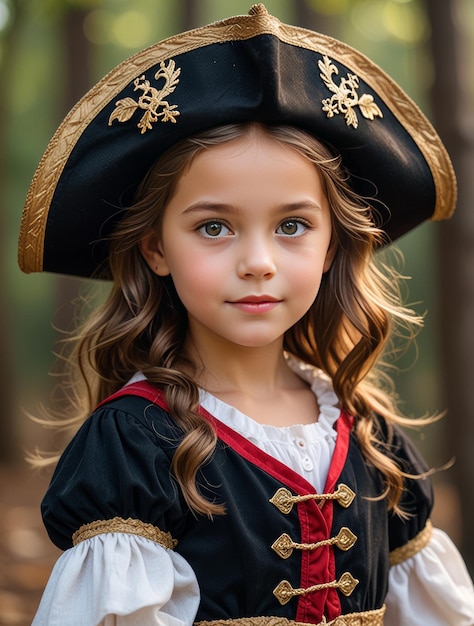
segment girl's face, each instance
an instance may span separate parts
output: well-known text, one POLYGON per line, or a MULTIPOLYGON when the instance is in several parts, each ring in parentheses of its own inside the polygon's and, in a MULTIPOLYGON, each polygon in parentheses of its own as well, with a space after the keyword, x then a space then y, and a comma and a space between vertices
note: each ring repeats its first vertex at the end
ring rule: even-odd
POLYGON ((306 313, 318 293, 323 272, 329 269, 336 249, 331 244, 331 218, 327 200, 314 165, 293 149, 283 145, 258 130, 243 137, 200 152, 179 181, 176 191, 164 212, 161 235, 151 234, 142 240, 142 254, 153 271, 160 276, 171 275, 177 292, 188 313, 189 325, 189 338, 195 346, 203 345, 262 347, 277 342, 282 345, 284 333, 306 313))

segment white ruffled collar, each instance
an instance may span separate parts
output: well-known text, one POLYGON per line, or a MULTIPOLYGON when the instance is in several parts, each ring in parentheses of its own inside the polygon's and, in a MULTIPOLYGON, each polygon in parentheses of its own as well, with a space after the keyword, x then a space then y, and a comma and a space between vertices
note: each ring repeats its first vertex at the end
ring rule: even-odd
POLYGON ((255 441, 272 441, 276 443, 285 444, 299 438, 303 439, 308 443, 314 443, 323 439, 335 439, 337 435, 334 429, 334 425, 340 415, 340 409, 338 399, 332 387, 330 379, 321 370, 288 356, 286 360, 293 371, 309 384, 318 401, 320 412, 318 420, 311 424, 296 424, 291 426, 279 427, 263 424, 257 422, 234 407, 228 404, 204 390, 200 390, 200 401, 202 406, 212 415, 248 439, 255 441))

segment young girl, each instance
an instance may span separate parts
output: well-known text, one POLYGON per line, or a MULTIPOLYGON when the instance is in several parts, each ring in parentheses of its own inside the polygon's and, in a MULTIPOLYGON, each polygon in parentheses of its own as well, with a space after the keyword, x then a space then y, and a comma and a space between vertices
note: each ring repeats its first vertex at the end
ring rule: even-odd
POLYGON ((51 539, 65 551, 54 568, 34 622, 35 626, 135 626, 200 624, 254 626, 310 624, 467 626, 474 623, 474 593, 462 559, 448 538, 429 524, 432 497, 426 465, 399 426, 408 423, 397 411, 379 362, 394 330, 420 325, 418 317, 400 304, 396 271, 375 264, 375 249, 427 218, 448 218, 455 204, 455 181, 450 162, 437 135, 416 106, 379 68, 350 48, 321 35, 281 24, 259 5, 244 15, 164 41, 123 63, 85 96, 60 127, 37 170, 26 204, 20 240, 20 264, 25 271, 49 271, 111 279, 110 296, 78 333, 73 355, 72 392, 64 423, 81 426, 60 459, 41 509, 51 539))

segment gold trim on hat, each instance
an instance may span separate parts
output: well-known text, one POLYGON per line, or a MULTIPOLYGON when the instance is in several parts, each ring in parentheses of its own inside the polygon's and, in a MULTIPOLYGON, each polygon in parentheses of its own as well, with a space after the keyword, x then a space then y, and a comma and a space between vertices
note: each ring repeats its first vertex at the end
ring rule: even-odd
POLYGON ((382 97, 385 105, 413 139, 429 165, 436 191, 436 202, 432 220, 447 219, 453 212, 457 196, 454 172, 448 155, 435 130, 418 107, 388 75, 361 53, 347 45, 328 36, 298 27, 284 24, 261 7, 253 10, 250 15, 234 17, 171 37, 139 52, 123 62, 109 73, 82 98, 65 118, 48 145, 34 176, 26 199, 20 231, 18 259, 21 269, 27 273, 43 270, 44 239, 49 208, 59 179, 72 151, 85 129, 98 114, 132 82, 151 68, 180 55, 212 44, 246 40, 259 35, 267 34, 276 36, 284 43, 310 50, 329 57, 348 68, 357 67, 357 74, 374 92, 382 97))
POLYGON ((99 520, 82 526, 72 535, 73 545, 75 546, 81 542, 101 534, 108 533, 121 533, 137 535, 155 542, 168 549, 174 549, 177 544, 177 540, 173 539, 171 533, 162 531, 157 527, 149 523, 145 523, 140 520, 131 518, 125 519, 118 517, 106 520, 99 520))

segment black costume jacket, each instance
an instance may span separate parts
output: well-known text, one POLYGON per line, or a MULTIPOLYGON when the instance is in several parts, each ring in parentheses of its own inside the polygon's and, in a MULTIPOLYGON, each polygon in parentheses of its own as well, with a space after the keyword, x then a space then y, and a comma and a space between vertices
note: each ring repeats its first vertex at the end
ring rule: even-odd
MULTIPOLYGON (((63 550, 72 547, 72 535, 83 525, 116 517, 137 519, 159 528, 177 540, 176 549, 194 569, 200 587, 201 601, 196 620, 211 620, 261 616, 274 616, 314 624, 346 614, 382 608, 387 590, 390 552, 413 541, 425 528, 432 505, 431 487, 428 480, 408 480, 401 505, 409 515, 405 521, 388 512, 385 499, 376 499, 384 490, 380 473, 364 459, 352 430, 353 419, 342 412, 336 424, 338 435, 324 494, 316 494, 314 488, 301 476, 201 409, 202 413, 214 423, 219 439, 213 458, 198 472, 198 486, 206 499, 225 504, 226 514, 212 519, 191 514, 170 471, 170 463, 181 436, 160 392, 146 381, 130 385, 101 405, 82 427, 63 454, 42 505, 44 521, 52 541, 63 550)), ((426 468, 409 439, 396 428, 392 433, 381 420, 381 433, 389 445, 386 452, 399 460, 403 470, 417 475, 426 468)))

